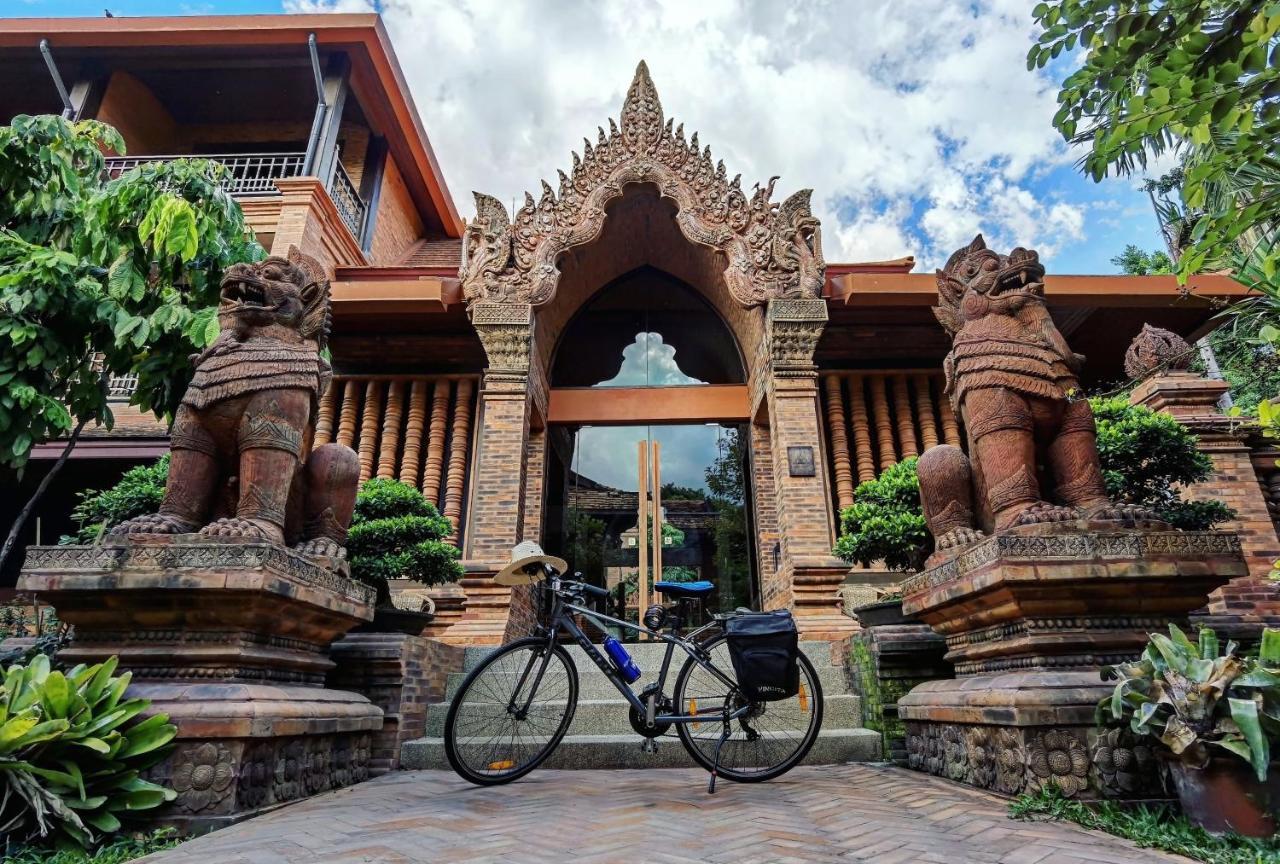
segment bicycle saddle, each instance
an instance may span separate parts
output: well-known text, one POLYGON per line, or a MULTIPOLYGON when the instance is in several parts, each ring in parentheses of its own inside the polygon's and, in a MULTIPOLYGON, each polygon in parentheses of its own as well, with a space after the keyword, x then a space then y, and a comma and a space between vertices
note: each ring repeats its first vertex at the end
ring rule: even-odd
POLYGON ((666 596, 677 598, 696 598, 705 596, 714 590, 715 586, 712 582, 704 580, 694 582, 682 583, 659 581, 654 584, 654 589, 666 596))

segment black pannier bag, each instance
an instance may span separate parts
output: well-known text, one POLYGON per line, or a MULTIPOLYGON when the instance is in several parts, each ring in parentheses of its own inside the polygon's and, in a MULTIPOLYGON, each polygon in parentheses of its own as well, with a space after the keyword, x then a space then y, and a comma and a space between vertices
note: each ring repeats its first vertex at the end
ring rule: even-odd
POLYGON ((798 631, 791 613, 786 609, 770 612, 752 612, 740 614, 728 619, 725 624, 730 657, 742 692, 749 701, 775 701, 789 698, 799 693, 800 677, 798 661, 798 631))

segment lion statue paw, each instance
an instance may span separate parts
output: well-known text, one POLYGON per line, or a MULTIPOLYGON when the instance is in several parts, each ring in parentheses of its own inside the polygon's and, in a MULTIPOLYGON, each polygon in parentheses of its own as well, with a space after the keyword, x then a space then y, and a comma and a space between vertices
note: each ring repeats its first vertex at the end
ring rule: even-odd
POLYGON ((108 536, 121 535, 168 535, 192 533, 197 530, 198 524, 172 515, 157 513, 131 518, 112 527, 106 532, 108 536))
POLYGON ((1055 523, 1072 522, 1080 518, 1080 512, 1074 508, 1045 502, 1038 502, 1029 506, 1021 512, 1013 522, 1013 526, 1022 526, 1055 523))
POLYGON ((313 539, 301 542, 294 546, 294 550, 302 554, 315 557, 325 557, 341 559, 346 557, 346 549, 328 537, 318 537, 313 539))
POLYGON ((202 528, 199 533, 207 537, 227 537, 269 540, 278 540, 267 529, 253 521, 232 517, 217 520, 202 528))

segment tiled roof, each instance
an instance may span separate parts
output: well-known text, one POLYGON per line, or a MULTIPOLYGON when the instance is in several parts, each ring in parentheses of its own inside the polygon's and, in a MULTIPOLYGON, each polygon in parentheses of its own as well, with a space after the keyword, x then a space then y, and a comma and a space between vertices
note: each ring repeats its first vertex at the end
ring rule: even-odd
POLYGON ((461 239, 448 238, 436 239, 427 238, 418 241, 408 251, 400 262, 400 266, 413 267, 437 267, 458 268, 461 263, 461 255, 462 243, 461 239))

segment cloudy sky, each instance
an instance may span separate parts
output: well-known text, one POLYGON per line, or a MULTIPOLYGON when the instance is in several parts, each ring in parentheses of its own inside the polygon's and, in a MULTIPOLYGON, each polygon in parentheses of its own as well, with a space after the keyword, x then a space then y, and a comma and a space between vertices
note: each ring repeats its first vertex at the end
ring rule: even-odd
MULTIPOLYGON (((350 11, 381 11, 460 212, 470 217, 473 188, 509 201, 570 165, 570 152, 611 117, 616 117, 638 59, 647 60, 667 115, 694 131, 746 186, 780 174, 777 197, 811 186, 829 261, 875 260, 915 253, 922 267, 932 267, 980 229, 998 246, 1018 244, 1038 248, 1056 272, 1114 273, 1110 260, 1128 242, 1155 249, 1160 242, 1145 194, 1137 191, 1138 179, 1092 182, 1079 175, 1052 125, 1057 81, 1070 70, 1070 57, 1037 74, 1025 72, 1024 58, 1034 32, 1029 1, 888 0, 584 2, 564 0, 218 0, 175 5, 165 0, 104 0, 114 14, 215 13, 350 11)), ((8 15, 102 14, 103 0, 0 0, 8 15)))

